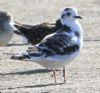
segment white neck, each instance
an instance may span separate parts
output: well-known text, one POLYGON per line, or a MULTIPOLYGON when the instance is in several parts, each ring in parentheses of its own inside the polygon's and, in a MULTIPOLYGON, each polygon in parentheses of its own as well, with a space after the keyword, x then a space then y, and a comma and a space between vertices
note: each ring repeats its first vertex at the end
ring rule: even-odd
POLYGON ((68 20, 64 19, 61 19, 61 21, 62 25, 66 25, 72 27, 72 24, 76 23, 75 22, 75 20, 70 20, 66 19, 68 20))
POLYGON ((73 32, 77 31, 81 33, 82 29, 81 24, 76 20, 67 20, 61 19, 62 26, 63 25, 65 25, 70 27, 72 31, 73 32))
POLYGON ((71 34, 73 34, 77 31, 80 35, 79 40, 78 38, 78 43, 81 44, 82 47, 83 37, 83 31, 80 23, 76 20, 62 20, 61 18, 61 23, 64 25, 69 26, 71 29, 71 34))

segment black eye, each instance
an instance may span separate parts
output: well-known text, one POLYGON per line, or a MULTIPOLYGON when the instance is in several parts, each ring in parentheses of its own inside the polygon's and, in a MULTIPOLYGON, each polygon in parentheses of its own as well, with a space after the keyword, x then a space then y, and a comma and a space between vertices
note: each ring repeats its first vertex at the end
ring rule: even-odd
POLYGON ((69 16, 72 14, 69 12, 66 13, 68 17, 69 16))

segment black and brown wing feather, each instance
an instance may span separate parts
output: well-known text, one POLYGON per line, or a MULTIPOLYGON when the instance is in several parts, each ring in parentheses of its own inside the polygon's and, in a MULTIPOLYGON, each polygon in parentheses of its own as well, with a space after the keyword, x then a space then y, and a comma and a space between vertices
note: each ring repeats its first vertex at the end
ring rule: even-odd
POLYGON ((44 40, 39 44, 38 45, 37 47, 39 51, 46 55, 46 56, 59 55, 64 55, 68 54, 68 55, 74 52, 79 49, 79 45, 75 44, 72 44, 72 37, 68 35, 65 35, 67 34, 60 32, 62 33, 56 33, 52 36, 51 36, 44 40))
POLYGON ((29 43, 33 44, 33 45, 38 43, 47 35, 55 32, 61 25, 60 20, 57 20, 57 22, 53 24, 48 23, 44 23, 32 26, 31 25, 21 24, 17 22, 14 23, 16 23, 15 26, 20 32, 15 31, 16 34, 25 36, 27 39, 29 43))

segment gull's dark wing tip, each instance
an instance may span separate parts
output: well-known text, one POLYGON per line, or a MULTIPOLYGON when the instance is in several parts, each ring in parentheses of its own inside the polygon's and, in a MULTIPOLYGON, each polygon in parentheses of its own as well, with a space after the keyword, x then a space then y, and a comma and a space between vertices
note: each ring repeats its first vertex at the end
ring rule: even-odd
POLYGON ((23 60, 29 58, 29 56, 27 55, 19 55, 21 56, 17 55, 14 55, 10 57, 10 59, 17 60, 23 60))
POLYGON ((10 57, 10 59, 17 60, 22 60, 24 58, 21 56, 16 56, 14 55, 10 57))

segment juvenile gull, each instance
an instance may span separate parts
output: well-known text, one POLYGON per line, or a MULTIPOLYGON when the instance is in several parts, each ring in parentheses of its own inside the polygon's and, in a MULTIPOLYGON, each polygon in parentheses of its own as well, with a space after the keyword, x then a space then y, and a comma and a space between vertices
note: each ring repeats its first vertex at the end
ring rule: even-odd
POLYGON ((49 68, 53 69, 54 79, 55 77, 55 83, 56 81, 55 69, 58 68, 63 68, 63 72, 64 82, 66 82, 65 67, 66 64, 70 62, 74 59, 79 55, 81 50, 82 50, 83 39, 82 30, 81 24, 79 23, 77 19, 82 19, 82 17, 78 15, 77 10, 74 8, 65 8, 61 14, 61 19, 60 17, 61 21, 62 27, 58 29, 53 33, 49 35, 46 36, 40 43, 35 46, 37 49, 38 50, 37 53, 33 53, 33 52, 31 53, 27 52, 26 54, 16 55, 12 56, 11 59, 20 60, 25 60, 35 62, 45 67, 45 68, 49 68))

